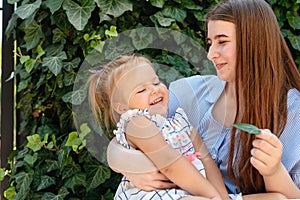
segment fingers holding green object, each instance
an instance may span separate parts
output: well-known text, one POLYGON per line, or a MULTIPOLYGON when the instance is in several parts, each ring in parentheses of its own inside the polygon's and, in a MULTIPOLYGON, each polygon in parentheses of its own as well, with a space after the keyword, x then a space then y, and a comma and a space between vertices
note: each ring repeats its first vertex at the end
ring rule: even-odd
POLYGON ((272 133, 269 129, 260 129, 254 125, 242 123, 232 125, 236 128, 245 132, 256 135, 252 143, 253 147, 251 151, 251 156, 250 161, 253 166, 259 171, 261 175, 265 176, 269 176, 275 173, 279 167, 281 163, 282 152, 283 148, 282 144, 277 136, 272 133))
POLYGON ((254 139, 252 143, 254 148, 250 151, 252 156, 250 160, 252 164, 262 175, 267 176, 274 174, 278 168, 281 162, 282 152, 282 145, 280 141, 277 136, 273 134, 270 130, 266 129, 261 129, 261 134, 256 135, 255 141, 254 139))
POLYGON ((256 135, 256 138, 259 139, 263 140, 272 145, 273 147, 282 151, 282 144, 277 136, 274 134, 268 129, 261 129, 261 134, 256 135))

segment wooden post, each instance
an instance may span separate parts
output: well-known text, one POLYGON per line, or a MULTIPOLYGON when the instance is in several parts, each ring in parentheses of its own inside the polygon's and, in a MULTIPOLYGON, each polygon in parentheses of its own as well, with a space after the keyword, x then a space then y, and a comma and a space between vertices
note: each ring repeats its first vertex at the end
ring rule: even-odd
MULTIPOLYGON (((14 69, 14 55, 13 51, 14 47, 13 43, 13 39, 11 36, 8 40, 5 36, 5 30, 7 26, 8 22, 12 15, 13 11, 13 5, 9 5, 6 0, 4 0, 3 3, 2 14, 3 12, 3 20, 1 33, 2 35, 2 60, 1 91, 1 124, 0 141, 1 167, 8 168, 7 161, 8 156, 12 152, 13 148, 14 128, 14 80, 6 81, 10 76, 11 73, 14 69)), ((1 199, 4 199, 3 194, 5 190, 8 186, 8 179, 1 182, 1 199)))

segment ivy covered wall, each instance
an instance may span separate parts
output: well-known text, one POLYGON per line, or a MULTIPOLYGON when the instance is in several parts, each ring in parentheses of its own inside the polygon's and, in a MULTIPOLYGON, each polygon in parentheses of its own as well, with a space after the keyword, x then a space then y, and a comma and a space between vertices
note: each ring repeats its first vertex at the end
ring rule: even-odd
MULTIPOLYGON (((120 180, 120 176, 109 169, 107 165, 95 158, 87 148, 85 136, 93 131, 87 123, 74 123, 74 118, 73 104, 79 104, 86 99, 86 94, 79 89, 74 90, 77 74, 88 56, 96 51, 101 53, 106 45, 126 31, 139 30, 138 35, 134 32, 130 32, 129 37, 139 37, 138 42, 131 44, 137 51, 146 56, 151 57, 153 62, 168 66, 167 70, 161 71, 160 76, 169 82, 179 77, 177 71, 183 76, 214 73, 209 67, 209 63, 203 63, 203 66, 194 67, 184 58, 188 56, 194 61, 198 57, 189 54, 194 45, 182 45, 178 52, 169 52, 162 47, 155 50, 147 48, 154 42, 157 37, 154 30, 163 32, 167 30, 184 34, 206 50, 205 33, 205 15, 210 7, 216 4, 219 0, 49 0, 7 0, 12 4, 17 3, 18 6, 12 17, 6 30, 6 36, 14 38, 17 42, 17 66, 14 74, 18 81, 17 91, 20 98, 17 104, 17 108, 21 115, 21 120, 19 126, 19 135, 26 138, 26 142, 13 151, 9 161, 10 169, 1 169, 1 175, 10 174, 10 184, 4 195, 9 199, 113 199, 113 194, 120 180), (150 31, 142 27, 154 27, 150 31)), ((269 1, 276 14, 282 31, 298 66, 300 66, 300 31, 299 1, 271 0, 269 1)), ((180 43, 181 38, 175 34, 172 39, 176 44, 180 43)))

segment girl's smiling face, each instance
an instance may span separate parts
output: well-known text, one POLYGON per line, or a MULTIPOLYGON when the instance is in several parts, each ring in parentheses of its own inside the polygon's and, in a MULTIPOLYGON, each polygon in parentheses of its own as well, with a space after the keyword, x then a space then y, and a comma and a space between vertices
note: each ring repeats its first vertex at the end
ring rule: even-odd
POLYGON ((122 91, 123 98, 121 98, 125 100, 125 107, 124 111, 131 109, 140 109, 144 110, 144 109, 148 108, 150 112, 152 111, 157 114, 162 114, 160 115, 165 116, 168 108, 168 103, 169 99, 167 87, 160 81, 154 70, 152 66, 148 63, 143 62, 137 66, 132 68, 120 78, 120 80, 118 83, 118 91, 122 91))
POLYGON ((236 31, 235 24, 233 23, 221 20, 214 20, 208 22, 208 35, 207 40, 210 46, 207 58, 213 62, 217 72, 219 79, 229 82, 235 82, 236 60, 236 31))

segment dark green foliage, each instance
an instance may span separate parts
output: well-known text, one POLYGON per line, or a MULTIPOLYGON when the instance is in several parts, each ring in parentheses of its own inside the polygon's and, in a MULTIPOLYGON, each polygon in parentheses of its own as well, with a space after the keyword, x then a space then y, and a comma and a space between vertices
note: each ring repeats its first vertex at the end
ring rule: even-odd
MULTIPOLYGON (((133 47, 141 54, 151 58, 158 70, 160 77, 168 83, 180 77, 196 74, 209 74, 214 73, 208 61, 199 62, 205 55, 193 55, 194 48, 201 47, 206 48, 205 33, 205 15, 210 7, 217 3, 217 0, 116 0, 9 0, 8 3, 18 3, 18 7, 12 17, 6 30, 6 36, 15 38, 18 46, 17 57, 18 64, 14 74, 19 79, 17 91, 20 98, 17 107, 21 114, 21 118, 19 135, 27 139, 23 145, 13 152, 9 162, 11 170, 0 169, 0 178, 10 173, 10 186, 5 193, 6 199, 113 199, 113 194, 120 180, 120 175, 113 172, 104 164, 93 157, 85 147, 86 143, 85 135, 91 132, 88 125, 84 123, 74 124, 72 104, 78 105, 86 99, 86 88, 79 88, 73 91, 77 73, 82 64, 95 50, 102 51, 104 45, 109 45, 116 35, 130 30, 130 37, 134 38, 133 47), (152 49, 148 47, 154 44, 158 37, 156 32, 150 32, 146 27, 154 27, 159 33, 160 41, 171 41, 181 46, 172 52, 164 48, 152 49), (186 35, 192 42, 187 45, 186 40, 179 35, 166 33, 166 29, 186 35), (157 67, 160 63, 167 67, 157 67)), ((292 52, 297 64, 300 65, 300 38, 299 34, 300 24, 299 8, 300 4, 295 1, 277 0, 270 1, 275 11, 284 34, 292 52)), ((126 43, 116 47, 130 45, 126 43)))

